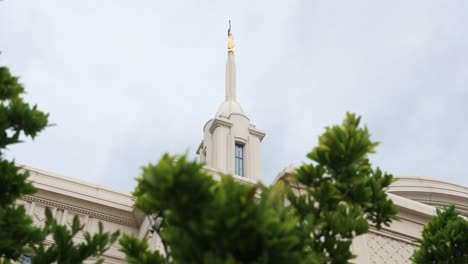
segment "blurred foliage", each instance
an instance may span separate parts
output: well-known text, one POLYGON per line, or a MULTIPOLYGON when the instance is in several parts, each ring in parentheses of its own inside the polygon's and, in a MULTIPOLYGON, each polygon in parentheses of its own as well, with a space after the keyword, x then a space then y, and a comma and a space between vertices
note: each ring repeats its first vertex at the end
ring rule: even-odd
POLYGON ((385 190, 392 181, 392 176, 371 167, 367 155, 374 152, 377 143, 371 141, 368 130, 359 126, 360 119, 349 113, 342 125, 328 128, 319 139, 319 146, 306 156, 312 161, 298 168, 286 181, 299 186, 303 191, 299 194, 282 181, 270 187, 243 184, 226 175, 222 175, 220 181, 216 181, 203 167, 201 163, 187 160, 187 156, 173 156, 165 154, 157 164, 150 164, 143 168, 141 177, 137 178, 138 184, 133 194, 136 198, 136 207, 151 216, 153 230, 160 238, 164 250, 160 252, 149 249, 147 242, 125 234, 120 243, 129 263, 345 263, 353 257, 350 251, 351 240, 356 236, 366 233, 369 227, 368 221, 379 227, 389 224, 397 209, 386 196, 385 190))
POLYGON ((18 78, 11 75, 8 68, 4 67, 0 67, 0 258, 6 263, 10 260, 16 260, 20 258, 24 251, 25 246, 29 244, 37 243, 41 241, 42 233, 40 229, 32 225, 32 220, 26 213, 25 208, 21 205, 15 204, 15 201, 23 195, 33 194, 35 190, 31 183, 27 180, 28 172, 20 170, 13 161, 9 161, 5 160, 5 151, 9 145, 21 142, 20 136, 24 136, 33 138, 48 125, 48 115, 38 110, 36 106, 31 106, 23 101, 21 96, 24 92, 22 85, 18 82, 18 78))
POLYGON ((462 263, 468 263, 468 221, 465 217, 461 216, 454 206, 451 206, 444 209, 437 209, 437 213, 425 226, 422 233, 421 247, 415 252, 412 258, 412 262, 416 264, 437 263, 455 264, 462 263))
MULTIPOLYGON (((78 216, 75 215, 69 229, 66 225, 59 225, 54 218, 49 208, 46 208, 45 214, 46 216, 46 222, 43 231, 43 241, 46 241, 46 237, 50 235, 55 242, 47 246, 45 242, 32 245, 33 250, 32 263, 37 264, 55 263, 60 264, 79 264, 91 257, 97 258, 110 248, 110 247, 117 239, 120 233, 118 230, 111 235, 108 233, 104 232, 103 224, 99 222, 98 227, 98 231, 92 235, 88 232, 83 231, 85 225, 81 225, 78 216), (85 240, 78 244, 74 242, 74 237, 81 233, 85 240)), ((96 263, 102 263, 102 258, 96 263)))
MULTIPOLYGON (((298 219, 285 208, 285 186, 280 184, 272 188, 266 188, 260 185, 252 186, 236 182, 232 177, 222 176, 218 183, 202 168, 203 164, 187 160, 186 156, 172 156, 165 154, 157 165, 149 165, 143 169, 143 176, 138 179, 138 185, 134 193, 137 198, 136 206, 148 214, 158 216, 154 229, 161 237, 172 263, 287 263, 300 263, 304 261, 296 227, 298 219)), ((164 252, 160 256, 157 252, 141 253, 134 248, 146 249, 145 245, 136 239, 126 236, 120 241, 130 263, 148 263, 144 260, 150 255, 161 263, 165 263, 164 252)))
POLYGON ((49 263, 81 263, 89 257, 97 258, 106 251, 117 238, 118 232, 111 235, 103 231, 102 223, 99 224, 99 231, 91 236, 87 231, 83 233, 84 241, 78 244, 73 241, 76 235, 83 229, 77 217, 73 218, 73 223, 69 231, 66 226, 58 225, 47 207, 46 213, 46 225, 42 228, 34 226, 31 218, 27 214, 23 205, 16 204, 16 200, 22 196, 34 194, 36 190, 28 180, 29 172, 17 166, 13 161, 5 160, 5 151, 9 145, 20 143, 22 137, 29 137, 33 139, 48 125, 48 115, 37 109, 36 105, 31 106, 23 100, 22 95, 26 92, 16 76, 12 76, 8 68, 0 66, 0 263, 9 263, 19 260, 23 254, 33 254, 32 260, 34 264, 49 263))
MULTIPOLYGON (((160 252, 150 249, 147 242, 128 235, 121 237, 120 243, 129 263, 345 263, 353 257, 349 248, 353 238, 368 231, 369 222, 379 228, 383 225, 388 225, 397 210, 384 191, 392 181, 392 176, 372 168, 367 155, 374 152, 377 143, 371 141, 367 128, 360 127, 360 118, 348 113, 342 125, 328 128, 319 139, 319 145, 307 155, 311 162, 301 166, 290 176, 271 187, 243 184, 236 181, 229 175, 222 175, 218 182, 203 168, 203 164, 188 160, 186 156, 164 155, 156 165, 150 164, 144 168, 135 191, 136 206, 151 217, 153 230, 161 240, 164 250, 160 252), (288 184, 295 185, 302 190, 296 193, 288 184)), ((14 204, 22 195, 34 194, 35 190, 31 183, 27 181, 28 172, 20 169, 13 162, 4 159, 4 151, 9 145, 21 142, 19 137, 24 136, 33 138, 47 126, 48 115, 25 103, 20 95, 25 92, 18 79, 10 74, 7 68, 1 67, 0 73, 0 257, 3 264, 18 259, 26 252, 32 253, 33 263, 80 263, 89 258, 99 258, 119 236, 118 232, 111 234, 105 232, 101 223, 97 233, 84 232, 78 218, 74 218, 70 228, 57 224, 50 210, 46 210, 45 228, 34 227, 23 206, 14 204), (74 243, 78 234, 84 235, 81 243, 74 243)))

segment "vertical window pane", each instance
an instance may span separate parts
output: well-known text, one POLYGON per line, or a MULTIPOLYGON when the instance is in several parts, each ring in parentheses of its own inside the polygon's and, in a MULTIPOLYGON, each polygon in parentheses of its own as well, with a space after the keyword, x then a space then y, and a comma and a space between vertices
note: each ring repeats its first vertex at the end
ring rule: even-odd
POLYGON ((31 258, 28 256, 23 255, 20 260, 20 264, 31 264, 31 258))
POLYGON ((239 144, 235 144, 235 174, 239 176, 244 176, 244 171, 243 158, 244 158, 243 154, 244 146, 239 144))
POLYGON ((236 144, 235 153, 235 157, 239 158, 243 158, 243 146, 241 145, 236 144))

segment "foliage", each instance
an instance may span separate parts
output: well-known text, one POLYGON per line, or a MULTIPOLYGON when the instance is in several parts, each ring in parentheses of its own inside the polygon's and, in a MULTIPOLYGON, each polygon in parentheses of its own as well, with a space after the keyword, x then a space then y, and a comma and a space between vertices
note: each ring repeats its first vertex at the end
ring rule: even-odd
POLYGON ((46 211, 46 223, 44 228, 35 227, 32 223, 32 219, 27 215, 24 206, 15 204, 17 199, 24 195, 31 195, 36 191, 32 184, 27 180, 29 173, 15 165, 13 161, 5 160, 4 154, 9 145, 22 142, 20 137, 24 136, 33 138, 48 125, 48 115, 38 110, 36 106, 31 106, 23 101, 22 96, 25 92, 17 77, 12 76, 7 67, 0 67, 0 263, 10 263, 18 260, 23 254, 32 252, 36 255, 32 258, 34 264, 49 263, 80 263, 89 257, 97 257, 104 253, 117 238, 118 232, 111 235, 103 231, 102 223, 99 224, 99 231, 91 236, 88 232, 84 232, 84 242, 75 245, 73 238, 83 229, 77 217, 74 218, 72 227, 69 231, 66 226, 58 225, 48 208, 46 211), (53 239, 52 245, 46 247, 48 236, 53 239))
POLYGON ((161 255, 159 251, 150 251, 147 240, 140 240, 130 235, 124 234, 120 240, 122 246, 122 250, 126 256, 127 263, 132 264, 152 264, 165 263, 165 258, 161 255))
MULTIPOLYGON (((392 181, 392 176, 371 167, 367 155, 374 152, 377 143, 371 141, 367 128, 359 127, 360 119, 349 113, 342 125, 328 128, 319 139, 319 145, 307 155, 311 163, 302 165, 287 180, 303 189, 301 194, 294 193, 286 184, 280 182, 271 187, 242 184, 223 174, 218 182, 197 162, 187 160, 186 156, 176 156, 164 155, 158 164, 145 167, 134 194, 136 198, 136 207, 151 216, 153 229, 161 240, 164 252, 150 250, 147 243, 129 235, 122 236, 120 243, 129 263, 345 263, 353 257, 349 248, 353 238, 368 231, 368 220, 378 228, 389 223, 396 212, 395 207, 387 197, 384 190, 392 181)), ((0 73, 0 257, 4 263, 18 259, 25 251, 27 245, 33 250, 33 263, 80 263, 91 257, 97 258, 106 251, 118 236, 118 232, 111 235, 104 231, 101 223, 98 232, 92 235, 85 231, 76 216, 70 229, 57 223, 49 209, 46 210, 46 223, 43 229, 35 228, 23 207, 14 203, 22 195, 34 194, 35 188, 27 181, 28 173, 21 170, 13 162, 3 159, 4 151, 8 145, 19 143, 22 135, 33 138, 47 126, 48 115, 25 103, 21 97, 25 90, 15 77, 11 76, 7 68, 1 67, 0 73), (77 244, 72 240, 80 233, 84 235, 84 241, 77 244), (48 245, 48 238, 52 238, 53 243, 48 245)))
MULTIPOLYGON (((48 235, 52 236, 54 243, 50 245, 43 243, 33 245, 33 252, 32 263, 36 264, 47 263, 70 264, 78 264, 91 257, 98 257, 108 250, 115 241, 119 235, 119 231, 114 232, 112 235, 103 231, 103 225, 100 221, 98 232, 92 235, 88 232, 83 232, 84 225, 81 225, 78 216, 74 216, 70 229, 63 225, 59 225, 54 218, 49 208, 47 208, 45 212, 46 216, 46 223, 43 232, 43 238, 44 242, 48 235), (78 244, 74 243, 73 238, 81 232, 84 233, 84 241, 78 244)), ((102 261, 101 259, 98 263, 102 261)))
POLYGON ((254 186, 239 184, 232 177, 222 176, 221 181, 217 182, 206 171, 202 170, 202 164, 187 160, 186 156, 177 157, 165 154, 157 165, 149 165, 143 169, 143 176, 138 179, 138 185, 134 193, 137 198, 136 206, 148 214, 159 216, 153 229, 159 234, 166 249, 165 257, 156 252, 148 252, 144 243, 134 238, 125 237, 120 241, 130 263, 149 263, 144 260, 150 256, 161 263, 168 262, 169 258, 175 263, 302 263, 301 249, 296 231, 297 218, 284 208, 284 185, 279 185, 271 190, 260 185, 254 186))
POLYGON ((417 264, 436 263, 448 263, 452 264, 461 263, 468 263, 468 220, 460 215, 453 205, 444 209, 437 209, 437 213, 425 226, 422 233, 421 247, 414 254, 412 258, 412 262, 417 264))
POLYGON ((130 236, 125 236, 119 241, 129 263, 323 263, 327 262, 344 263, 353 257, 349 249, 352 238, 368 231, 368 220, 380 228, 382 224, 387 225, 396 213, 395 207, 383 191, 392 181, 392 176, 371 167, 366 155, 374 152, 377 143, 371 141, 367 128, 359 128, 360 119, 349 113, 342 125, 329 128, 320 138, 320 143, 308 156, 313 162, 302 166, 288 180, 305 188, 304 195, 295 194, 282 181, 268 188, 259 184, 254 186, 240 183, 229 176, 222 176, 218 182, 198 162, 188 161, 186 156, 171 156, 166 153, 156 165, 150 164, 144 168, 134 193, 137 207, 153 217, 153 228, 161 240, 165 252, 151 251, 145 242, 130 236))
POLYGON ((0 258, 17 260, 23 252, 24 247, 29 244, 36 243, 41 240, 41 233, 40 229, 32 226, 32 221, 22 205, 16 205, 15 202, 21 195, 33 194, 35 190, 31 183, 27 181, 28 171, 22 171, 15 165, 13 161, 7 161, 4 156, 6 148, 10 145, 21 142, 19 137, 22 135, 33 138, 47 126, 48 115, 38 110, 36 106, 31 106, 23 101, 21 96, 24 92, 22 85, 18 82, 18 78, 11 75, 7 67, 0 67, 0 258))
POLYGON ((369 228, 368 220, 379 228, 383 225, 388 225, 396 214, 396 208, 386 194, 385 189, 392 181, 392 175, 384 173, 378 168, 372 169, 367 155, 373 153, 378 143, 371 141, 367 127, 360 127, 360 117, 348 113, 342 124, 327 128, 324 134, 319 137, 319 145, 312 150, 307 156, 312 162, 301 166, 295 171, 290 179, 294 184, 298 184, 304 191, 302 195, 289 195, 289 200, 297 215, 300 219, 301 239, 307 250, 320 253, 327 263, 347 263, 353 256, 350 251, 350 246, 353 238, 367 232, 369 228))

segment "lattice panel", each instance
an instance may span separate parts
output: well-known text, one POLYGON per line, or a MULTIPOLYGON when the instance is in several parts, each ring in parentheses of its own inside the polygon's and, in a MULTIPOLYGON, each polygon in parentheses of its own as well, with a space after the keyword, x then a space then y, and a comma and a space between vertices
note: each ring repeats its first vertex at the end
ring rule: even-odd
POLYGON ((412 255, 416 247, 410 244, 399 241, 389 238, 373 234, 369 234, 368 245, 371 263, 382 264, 380 263, 390 264, 394 264, 411 263, 409 259, 412 255))

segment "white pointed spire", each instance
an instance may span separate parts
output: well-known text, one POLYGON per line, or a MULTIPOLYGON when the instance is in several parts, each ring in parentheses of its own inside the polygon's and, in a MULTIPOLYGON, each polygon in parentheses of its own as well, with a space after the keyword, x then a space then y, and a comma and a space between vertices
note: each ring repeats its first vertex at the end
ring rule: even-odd
POLYGON ((228 55, 226 65, 226 86, 225 97, 225 101, 236 101, 236 67, 235 63, 234 54, 232 53, 228 53, 228 55))
POLYGON ((226 90, 225 94, 226 94, 225 100, 228 101, 236 101, 236 69, 234 57, 234 41, 233 36, 231 32, 231 22, 229 19, 228 38, 228 56, 226 66, 226 90))
POLYGON ((228 43, 227 47, 228 49, 228 53, 226 65, 226 75, 225 96, 225 100, 218 110, 215 116, 217 117, 221 116, 228 117, 233 113, 240 114, 246 117, 245 113, 240 105, 236 99, 236 69, 234 51, 234 41, 233 36, 231 32, 231 24, 229 20, 228 39, 228 43))

